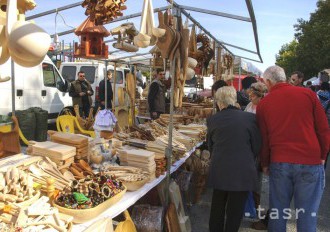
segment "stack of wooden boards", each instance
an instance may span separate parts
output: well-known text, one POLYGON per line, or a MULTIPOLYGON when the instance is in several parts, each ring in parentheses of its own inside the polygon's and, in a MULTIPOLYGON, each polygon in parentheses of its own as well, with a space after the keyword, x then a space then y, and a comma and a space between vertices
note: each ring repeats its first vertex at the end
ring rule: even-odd
POLYGON ((149 117, 150 115, 148 111, 148 104, 146 99, 140 99, 138 105, 138 115, 141 116, 149 117))
POLYGON ((166 170, 166 160, 165 156, 161 155, 163 156, 156 155, 155 158, 156 168, 156 172, 155 174, 157 179, 160 175, 161 175, 165 174, 166 170))
POLYGON ((138 149, 127 146, 123 146, 122 148, 118 150, 120 159, 121 165, 125 165, 140 168, 144 171, 147 172, 150 177, 150 181, 154 179, 155 177, 156 172, 155 153, 146 150, 138 149))
POLYGON ((76 160, 83 159, 87 160, 88 155, 89 151, 89 139, 86 137, 79 135, 67 133, 51 131, 47 131, 49 132, 51 141, 61 144, 75 147, 76 149, 76 153, 75 158, 76 160))
POLYGON ((41 142, 30 141, 28 149, 28 154, 37 156, 41 156, 50 158, 59 168, 69 167, 74 161, 74 158, 76 154, 76 148, 72 146, 69 146, 49 141, 41 142))

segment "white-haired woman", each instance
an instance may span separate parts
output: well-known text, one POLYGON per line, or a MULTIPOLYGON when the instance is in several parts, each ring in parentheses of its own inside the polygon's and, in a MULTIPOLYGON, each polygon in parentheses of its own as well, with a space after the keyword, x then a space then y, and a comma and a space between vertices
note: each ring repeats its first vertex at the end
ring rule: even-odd
POLYGON ((211 162, 208 180, 208 184, 213 190, 212 202, 210 215, 209 228, 211 232, 216 231, 238 231, 243 215, 245 204, 249 191, 255 191, 258 185, 257 178, 257 170, 255 164, 255 159, 261 145, 261 138, 256 124, 255 115, 241 110, 235 106, 237 97, 236 90, 232 87, 226 86, 217 90, 215 97, 220 111, 207 120, 207 124, 208 132, 207 136, 209 149, 211 153, 211 162))
POLYGON ((257 106, 260 101, 265 95, 268 91, 267 87, 264 83, 260 82, 256 82, 251 85, 249 89, 249 97, 250 103, 246 106, 245 111, 250 112, 255 114, 257 106))

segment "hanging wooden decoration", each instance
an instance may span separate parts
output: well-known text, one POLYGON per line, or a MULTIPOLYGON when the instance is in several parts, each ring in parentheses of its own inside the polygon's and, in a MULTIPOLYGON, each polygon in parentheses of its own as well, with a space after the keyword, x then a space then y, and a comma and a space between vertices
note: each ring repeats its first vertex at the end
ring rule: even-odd
POLYGON ((149 51, 153 56, 152 62, 153 66, 153 69, 161 68, 164 69, 164 60, 161 55, 161 53, 158 47, 156 46, 155 46, 149 51))
POLYGON ((110 31, 112 35, 118 35, 117 42, 113 44, 113 47, 127 52, 134 52, 138 51, 139 48, 133 44, 134 35, 135 37, 138 33, 138 32, 133 23, 125 23, 115 28, 110 31))
POLYGON ((208 38, 206 34, 202 33, 201 33, 197 35, 197 43, 200 42, 202 43, 202 46, 197 49, 200 51, 202 51, 202 55, 197 58, 200 67, 206 71, 207 71, 208 66, 210 61, 213 57, 214 55, 214 51, 211 47, 210 39, 208 38))
POLYGON ((82 7, 86 8, 85 14, 86 16, 90 16, 91 20, 95 22, 95 25, 102 25, 110 22, 119 16, 123 16, 123 14, 121 11, 128 9, 126 8, 128 7, 123 4, 127 1, 125 0, 97 0, 99 1, 93 0, 84 0, 82 3, 82 7))
POLYGON ((224 81, 228 81, 234 79, 233 70, 233 61, 234 61, 233 57, 229 54, 225 54, 223 57, 223 63, 225 71, 223 75, 222 73, 222 77, 224 81))
POLYGON ((103 38, 109 36, 110 34, 105 27, 101 25, 97 26, 95 25, 94 20, 93 22, 89 16, 75 31, 75 35, 80 36, 80 45, 76 41, 74 48, 74 56, 77 57, 90 58, 97 59, 108 58, 108 46, 104 44, 103 38))

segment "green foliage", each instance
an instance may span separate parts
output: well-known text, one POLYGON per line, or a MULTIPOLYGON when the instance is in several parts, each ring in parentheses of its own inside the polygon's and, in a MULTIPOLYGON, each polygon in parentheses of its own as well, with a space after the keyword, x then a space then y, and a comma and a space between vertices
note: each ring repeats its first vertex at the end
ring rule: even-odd
POLYGON ((295 43, 294 41, 289 44, 283 45, 276 57, 276 63, 284 68, 288 74, 296 70, 302 71, 305 75, 306 79, 316 75, 319 71, 330 67, 330 12, 330 0, 319 0, 317 3, 317 10, 313 13, 311 13, 310 19, 306 21, 302 19, 298 19, 296 25, 294 25, 295 31, 295 43))
POLYGON ((276 65, 281 66, 286 71, 286 75, 288 76, 293 72, 298 69, 297 59, 296 55, 296 51, 298 44, 299 43, 295 40, 294 40, 288 44, 283 45, 280 50, 278 55, 276 55, 276 65))

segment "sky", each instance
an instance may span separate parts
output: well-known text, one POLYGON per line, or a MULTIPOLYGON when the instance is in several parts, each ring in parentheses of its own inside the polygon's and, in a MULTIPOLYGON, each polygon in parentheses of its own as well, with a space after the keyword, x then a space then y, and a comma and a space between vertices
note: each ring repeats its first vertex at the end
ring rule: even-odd
MULTIPOLYGON (((259 43, 261 55, 264 63, 252 62, 256 67, 263 71, 268 67, 275 64, 275 56, 279 51, 281 46, 293 40, 295 31, 293 26, 300 17, 307 21, 310 17, 310 13, 315 12, 317 0, 251 0, 256 18, 259 43)), ((256 51, 256 47, 252 27, 252 23, 192 11, 188 11, 197 21, 215 37, 220 41, 250 50, 256 51)), ((80 6, 63 11, 60 11, 58 15, 52 14, 34 19, 35 23, 37 24, 50 34, 66 31, 79 26, 86 19, 84 7, 80 6)), ((180 5, 193 7, 246 17, 250 17, 244 0, 175 0, 180 5)), ((58 0, 49 1, 35 0, 37 7, 31 11, 26 12, 26 16, 29 16, 75 3, 80 1, 58 0)), ((128 9, 123 11, 124 16, 142 11, 143 0, 127 0, 126 5, 128 9)), ((255 60, 259 60, 258 55, 228 46, 227 47, 230 51, 236 55, 250 58, 255 60)), ((129 22, 133 22, 136 28, 140 29, 140 17, 132 19, 105 25, 108 30, 118 26, 122 23, 129 22)), ((80 41, 78 37, 72 33, 64 36, 60 36, 59 40, 67 44, 80 41)), ((167 1, 163 0, 153 0, 153 4, 154 8, 168 5, 167 1)), ((151 46, 146 49, 140 49, 139 53, 149 52, 151 46)), ((115 53, 118 57, 129 55, 126 53, 115 53)), ((155 14, 155 26, 158 26, 157 14, 155 14)), ((115 50, 110 44, 110 52, 115 50)), ((111 36, 104 40, 113 39, 111 36)), ((196 29, 198 34, 201 29, 196 29)))

